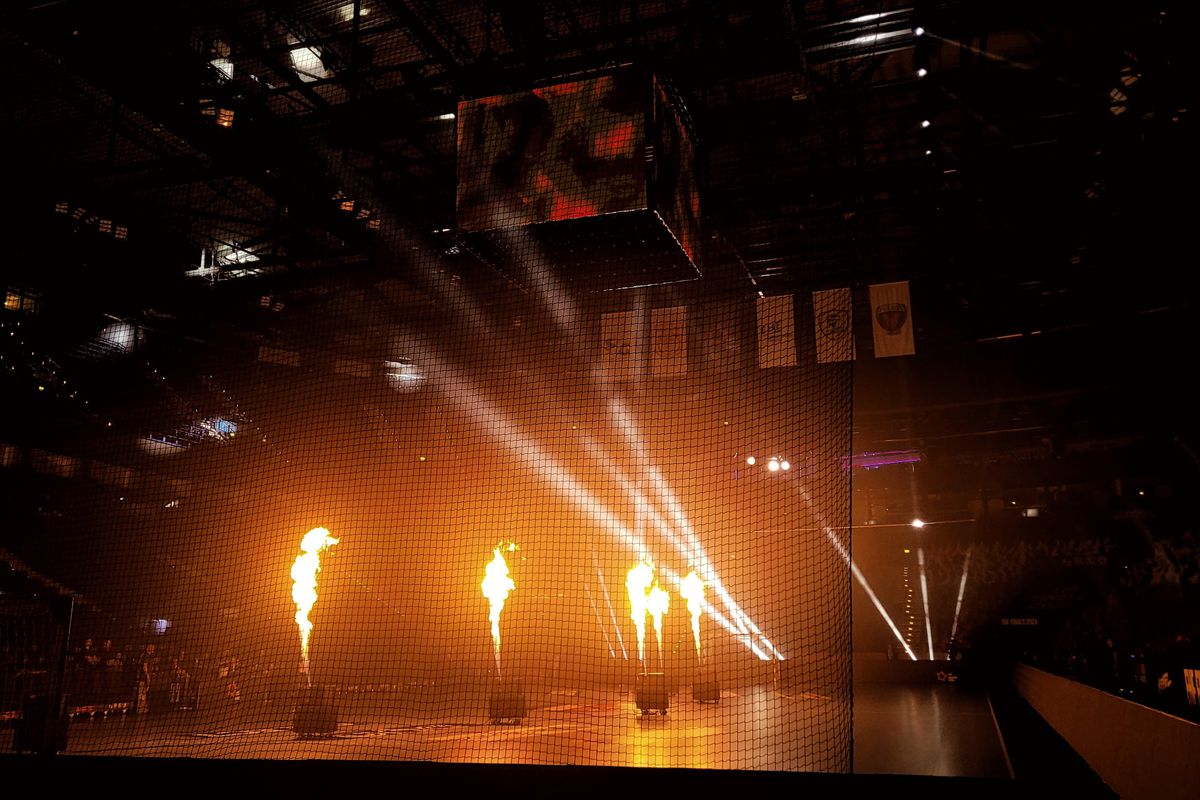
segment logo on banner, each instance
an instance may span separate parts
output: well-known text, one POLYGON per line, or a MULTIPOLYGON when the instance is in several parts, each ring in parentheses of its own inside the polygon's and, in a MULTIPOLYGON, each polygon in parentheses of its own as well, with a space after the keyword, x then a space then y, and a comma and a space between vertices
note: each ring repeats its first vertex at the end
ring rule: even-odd
POLYGON ((843 309, 838 309, 825 312, 818 317, 819 329, 823 337, 831 341, 840 341, 851 332, 851 316, 849 312, 843 309))
POLYGON ((759 361, 759 367, 783 367, 796 366, 793 298, 791 294, 761 297, 757 301, 759 361))
POLYGON ((906 304, 900 303, 887 303, 879 305, 876 309, 876 319, 879 325, 887 335, 899 335, 904 330, 904 326, 908 318, 908 308, 906 304))
POLYGON ((889 357, 911 355, 915 355, 915 345, 913 332, 913 319, 908 280, 883 284, 871 284, 870 294, 875 351, 875 357, 889 357))

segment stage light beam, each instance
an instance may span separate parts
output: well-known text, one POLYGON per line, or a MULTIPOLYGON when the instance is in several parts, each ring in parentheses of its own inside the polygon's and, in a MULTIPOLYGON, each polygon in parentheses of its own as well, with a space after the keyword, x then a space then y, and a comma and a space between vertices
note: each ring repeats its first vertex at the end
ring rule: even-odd
POLYGON ((968 573, 971 554, 971 547, 968 547, 964 560, 963 568, 956 603, 954 616, 949 641, 953 642, 955 639, 959 618, 968 577, 968 573))
POLYGON ((621 649, 624 660, 628 661, 628 653, 625 647, 619 625, 607 586, 605 576, 593 549, 592 555, 593 563, 597 571, 600 586, 607 606, 617 639, 619 645, 621 649))
POLYGON ((612 645, 606 626, 602 621, 591 591, 589 585, 585 582, 583 585, 586 596, 592 609, 597 625, 601 632, 606 646, 610 653, 610 657, 615 659, 615 651, 612 645))
POLYGON ((934 660, 934 656, 929 609, 927 584, 923 548, 918 547, 919 576, 923 606, 925 618, 925 624, 928 652, 930 660, 934 660))

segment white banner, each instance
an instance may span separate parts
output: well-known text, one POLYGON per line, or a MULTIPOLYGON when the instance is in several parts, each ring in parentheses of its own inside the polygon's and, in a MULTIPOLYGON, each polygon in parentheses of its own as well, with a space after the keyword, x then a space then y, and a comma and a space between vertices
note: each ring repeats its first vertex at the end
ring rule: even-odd
POLYGON ((870 285, 871 313, 874 337, 875 357, 885 357, 911 355, 915 354, 912 315, 909 294, 909 281, 902 281, 893 283, 870 285))
POLYGON ((695 329, 700 337, 699 355, 704 370, 727 371, 740 363, 742 352, 742 342, 739 335, 738 320, 733 309, 723 308, 714 310, 710 307, 696 312, 703 315, 696 320, 695 329))
POLYGON ((817 361, 823 363, 851 360, 855 358, 855 351, 852 320, 852 293, 848 288, 812 292, 817 361))
POLYGON ((685 374, 687 370, 687 310, 685 306, 656 308, 651 311, 650 333, 651 343, 651 373, 656 376, 672 376, 685 374))
POLYGON ((640 354, 640 328, 637 311, 627 311, 601 314, 601 348, 602 370, 607 379, 615 381, 629 381, 634 380, 637 360, 640 354))
POLYGON ((795 366, 797 363, 795 341, 793 298, 790 294, 757 298, 757 323, 759 366, 763 368, 795 366))

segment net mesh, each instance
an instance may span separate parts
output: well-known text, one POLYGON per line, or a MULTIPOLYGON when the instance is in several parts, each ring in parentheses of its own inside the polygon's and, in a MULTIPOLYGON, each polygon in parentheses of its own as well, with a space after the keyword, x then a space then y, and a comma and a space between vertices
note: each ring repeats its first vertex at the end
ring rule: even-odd
MULTIPOLYGON (((730 158, 701 159, 704 131, 687 112, 711 96, 649 72, 607 72, 567 82, 533 82, 496 95, 466 94, 451 120, 415 116, 405 105, 387 106, 395 138, 371 152, 326 137, 277 141, 282 155, 310 165, 310 220, 272 194, 273 182, 234 175, 130 198, 116 211, 93 212, 81 196, 48 199, 57 233, 75 249, 157 246, 147 221, 173 202, 189 210, 171 219, 189 243, 187 276, 149 282, 155 298, 137 307, 109 288, 13 283, 4 319, 5 392, 18 408, 4 426, 2 483, 11 514, 4 539, 3 708, 15 746, 36 739, 31 697, 63 698, 66 753, 284 759, 313 758, 849 771, 851 758, 849 560, 851 361, 819 363, 812 298, 822 276, 769 293, 755 284, 718 218, 702 216, 705 191, 727 198, 750 180, 730 158), (425 147, 453 166, 430 177, 411 165, 425 147), (35 598, 73 596, 73 615, 45 611, 35 598), (267 207, 267 223, 242 221, 267 207)), ((250 31, 270 31, 268 48, 196 26, 191 39, 217 90, 187 122, 223 132, 295 120, 297 103, 328 111, 371 101, 399 83, 413 43, 379 18, 345 19, 340 5, 305 4, 290 20, 224 9, 250 31), (333 80, 359 56, 320 35, 327 26, 376 25, 374 74, 365 86, 333 80)), ((502 35, 504 20, 447 7, 437 39, 464 49, 502 35)), ((156 136, 181 161, 194 156, 192 143, 156 136)), ((94 98, 98 88, 58 89, 94 98)))

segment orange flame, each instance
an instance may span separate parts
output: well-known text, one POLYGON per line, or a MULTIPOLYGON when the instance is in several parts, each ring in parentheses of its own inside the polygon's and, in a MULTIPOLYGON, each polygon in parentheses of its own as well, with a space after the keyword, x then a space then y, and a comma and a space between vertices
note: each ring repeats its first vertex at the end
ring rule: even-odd
MULTIPOLYGON (((505 545, 502 544, 493 549, 493 558, 486 568, 485 577, 481 585, 483 593, 490 603, 489 617, 491 624, 491 633, 493 640, 497 677, 500 677, 500 635, 499 620, 507 595, 516 587, 509 575, 509 569, 501 551, 505 545)), ((511 552, 517 549, 515 544, 509 543, 506 548, 511 552)))
POLYGON ((691 616, 691 624, 698 661, 700 657, 700 628, 699 624, 704 598, 704 583, 694 571, 691 571, 681 583, 680 593, 687 603, 688 610, 691 616))
POLYGON ((669 609, 669 594, 655 582, 649 593, 647 600, 647 607, 652 617, 658 646, 660 669, 663 664, 662 628, 662 617, 669 609))
POLYGON ((645 620, 648 610, 649 591, 654 579, 654 566, 648 562, 641 562, 631 568, 627 575, 626 586, 631 606, 630 615, 634 622, 637 634, 639 661, 644 664, 645 620))
POLYGON ((320 526, 311 530, 303 537, 300 547, 302 553, 296 559, 291 569, 291 576, 293 581, 292 598, 297 608, 295 620, 299 628, 301 643, 302 671, 311 686, 311 678, 309 674, 309 642, 313 626, 308 616, 317 599, 316 587, 317 583, 316 576, 320 569, 320 551, 328 547, 337 544, 339 540, 332 537, 327 529, 320 526))

